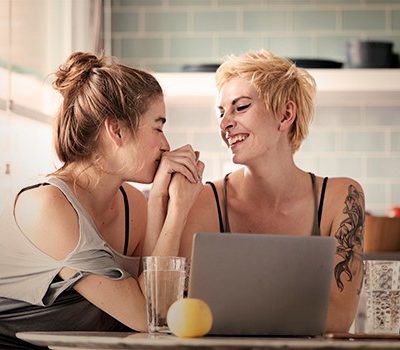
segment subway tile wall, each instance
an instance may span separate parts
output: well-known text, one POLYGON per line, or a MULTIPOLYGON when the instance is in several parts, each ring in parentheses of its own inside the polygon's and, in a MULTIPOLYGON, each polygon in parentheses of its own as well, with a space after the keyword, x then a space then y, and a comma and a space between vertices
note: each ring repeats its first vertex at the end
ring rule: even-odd
MULTIPOLYGON (((393 42, 395 51, 400 53, 400 0, 199 0, 112 0, 112 53, 124 63, 149 69, 155 72, 180 71, 185 64, 219 62, 224 55, 232 53, 238 54, 253 49, 265 48, 287 57, 331 59, 346 63, 346 43, 353 39, 388 40, 393 42)), ((296 163, 301 167, 322 176, 344 176, 353 177, 362 184, 366 194, 367 210, 377 215, 382 215, 393 205, 400 204, 400 102, 395 106, 343 105, 337 100, 337 105, 317 106, 316 114, 309 136, 295 156, 296 163)), ((173 148, 189 142, 199 149, 206 164, 205 179, 212 180, 235 168, 230 161, 230 156, 219 137, 217 120, 213 101, 199 103, 193 100, 182 103, 169 103, 166 132, 173 148)))
POLYGON ((346 63, 346 43, 350 40, 358 38, 376 40, 389 40, 393 42, 395 51, 400 51, 400 0, 388 0, 113 0, 111 17, 112 21, 112 38, 113 54, 119 57, 126 63, 143 66, 158 71, 180 71, 184 64, 193 63, 219 62, 222 56, 232 53, 239 53, 250 49, 267 48, 276 53, 290 57, 334 59, 346 63))

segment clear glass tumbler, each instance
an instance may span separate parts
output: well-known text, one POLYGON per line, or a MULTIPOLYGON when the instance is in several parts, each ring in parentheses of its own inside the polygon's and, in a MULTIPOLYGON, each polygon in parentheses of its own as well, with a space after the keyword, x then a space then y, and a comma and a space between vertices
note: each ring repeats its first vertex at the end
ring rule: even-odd
POLYGON ((148 329, 149 333, 169 332, 167 321, 167 312, 172 303, 181 298, 183 299, 186 274, 186 258, 173 256, 148 256, 143 258, 143 265, 146 305, 147 311, 148 329))

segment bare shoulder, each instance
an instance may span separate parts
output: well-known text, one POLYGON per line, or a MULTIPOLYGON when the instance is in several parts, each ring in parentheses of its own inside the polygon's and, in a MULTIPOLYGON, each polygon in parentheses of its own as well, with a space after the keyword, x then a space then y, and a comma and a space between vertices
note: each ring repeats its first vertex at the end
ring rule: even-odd
POLYGON ((196 201, 193 205, 188 217, 186 225, 182 236, 180 250, 180 255, 190 257, 192 244, 193 234, 197 232, 219 232, 219 220, 216 199, 212 187, 205 183, 196 201))
POLYGON ((208 183, 204 184, 203 187, 194 205, 193 204, 192 210, 190 215, 192 216, 195 213, 196 215, 203 215, 207 217, 210 217, 213 214, 216 215, 217 211, 217 197, 218 197, 219 201, 221 204, 222 192, 223 192, 223 179, 220 179, 212 182, 214 184, 214 188, 212 187, 212 185, 208 183), (214 192, 214 188, 217 193, 217 197, 214 192))
POLYGON ((326 214, 332 217, 332 220, 343 218, 343 216, 347 216, 351 210, 356 210, 361 212, 358 214, 364 216, 365 208, 365 196, 361 185, 353 179, 344 177, 338 177, 336 178, 330 178, 326 190, 326 202, 324 205, 324 212, 326 209, 326 214))
POLYGON ((129 183, 125 183, 122 185, 127 195, 128 199, 130 215, 130 236, 129 243, 128 254, 132 256, 135 255, 139 255, 141 252, 141 243, 143 240, 145 235, 147 222, 147 200, 143 192, 135 187, 129 183))
POLYGON ((355 180, 351 178, 343 177, 332 177, 334 178, 329 178, 329 191, 333 194, 335 193, 340 196, 341 193, 348 193, 350 189, 350 191, 356 191, 361 194, 363 194, 363 190, 361 185, 355 180))
POLYGON ((129 183, 124 183, 122 186, 125 191, 127 195, 129 200, 131 199, 135 204, 135 207, 137 207, 137 209, 140 209, 147 206, 147 201, 145 197, 143 192, 135 187, 129 183))
POLYGON ((147 200, 143 192, 135 187, 129 183, 125 183, 122 185, 127 195, 130 211, 132 215, 133 222, 135 226, 134 228, 136 233, 137 233, 138 228, 142 234, 145 229, 147 213, 147 200), (138 225, 141 227, 139 229, 138 225))
MULTIPOLYGON (((198 205, 204 209, 202 210, 214 211, 216 210, 217 198, 218 196, 218 200, 221 206, 222 204, 225 178, 221 178, 211 182, 214 186, 210 184, 205 184, 201 193, 199 197, 198 205), (213 193, 215 188, 216 193, 217 194, 213 193)), ((243 175, 243 171, 244 170, 240 169, 229 174, 228 181, 231 185, 230 189, 234 188, 242 181, 243 175)))
POLYGON ((343 177, 332 177, 334 178, 329 178, 326 189, 324 205, 324 217, 330 217, 332 221, 339 220, 342 218, 347 216, 350 210, 356 210, 361 211, 359 215, 364 215, 365 205, 365 199, 362 187, 357 181, 351 178, 343 177))
POLYGON ((21 223, 31 221, 33 224, 35 220, 44 220, 49 219, 54 216, 60 219, 65 217, 69 220, 72 216, 76 216, 76 212, 64 195, 57 187, 50 185, 42 186, 25 191, 21 194, 16 202, 15 212, 18 223, 21 223))
POLYGON ((15 211, 16 220, 24 235, 34 243, 40 250, 57 259, 62 259, 75 247, 79 239, 79 226, 77 213, 61 191, 55 186, 49 185, 35 188, 26 191, 21 194, 16 202, 15 211))

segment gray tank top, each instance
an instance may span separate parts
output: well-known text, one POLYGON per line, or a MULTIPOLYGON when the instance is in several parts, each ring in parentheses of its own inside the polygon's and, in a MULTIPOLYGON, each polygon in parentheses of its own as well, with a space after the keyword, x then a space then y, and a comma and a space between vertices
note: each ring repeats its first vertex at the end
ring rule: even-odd
POLYGON ((41 330, 119 330, 124 328, 120 323, 91 304, 72 288, 81 279, 90 274, 96 274, 108 277, 115 280, 124 279, 130 276, 137 278, 139 271, 140 257, 130 257, 120 254, 112 249, 101 237, 90 217, 65 182, 56 177, 48 177, 45 182, 60 189, 77 213, 79 221, 80 235, 79 242, 73 251, 63 260, 57 260, 47 255, 37 248, 23 233, 14 219, 14 224, 6 235, 13 238, 7 240, 7 246, 0 238, 0 335, 14 337, 16 331, 41 330), (58 273, 64 267, 68 267, 78 270, 76 274, 69 279, 65 281, 58 277, 58 273))

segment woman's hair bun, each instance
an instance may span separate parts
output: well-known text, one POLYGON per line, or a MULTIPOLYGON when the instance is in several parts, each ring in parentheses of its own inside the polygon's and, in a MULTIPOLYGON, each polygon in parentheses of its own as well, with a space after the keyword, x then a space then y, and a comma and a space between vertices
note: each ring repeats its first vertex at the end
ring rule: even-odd
POLYGON ((60 66, 58 70, 55 74, 56 78, 53 83, 53 87, 61 93, 64 98, 67 97, 72 88, 75 90, 85 83, 90 76, 94 68, 101 68, 103 64, 103 58, 102 58, 90 53, 80 52, 76 52, 71 54, 64 64, 60 66))

